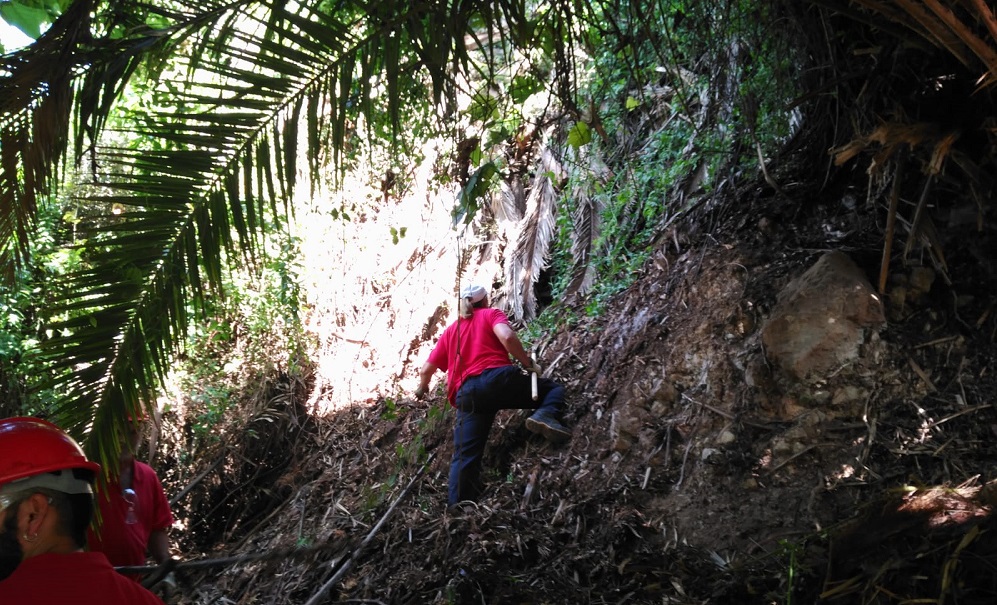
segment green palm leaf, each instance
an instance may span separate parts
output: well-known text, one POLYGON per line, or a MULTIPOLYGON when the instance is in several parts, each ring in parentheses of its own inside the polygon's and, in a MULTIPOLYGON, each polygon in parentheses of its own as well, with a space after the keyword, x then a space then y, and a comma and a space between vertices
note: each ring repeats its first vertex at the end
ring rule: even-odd
MULTIPOLYGON (((298 180, 299 159, 308 169, 308 182, 317 182, 329 160, 340 167, 348 137, 373 134, 350 131, 359 113, 365 113, 368 130, 383 122, 397 135, 403 108, 435 101, 444 116, 452 112, 457 67, 470 63, 463 41, 481 24, 503 32, 526 19, 519 3, 466 2, 414 4, 384 0, 372 3, 342 2, 335 12, 323 10, 321 1, 291 13, 280 0, 228 3, 206 0, 156 8, 123 0, 113 4, 107 30, 129 24, 132 35, 91 40, 79 32, 68 47, 72 61, 63 61, 65 99, 35 98, 58 104, 48 111, 61 117, 60 127, 47 134, 54 152, 42 159, 20 145, 26 132, 45 117, 27 101, 5 105, 0 120, 0 142, 3 146, 0 207, 24 210, 0 225, 0 262, 12 262, 14 249, 29 235, 32 207, 22 205, 41 190, 38 179, 52 184, 59 158, 74 153, 92 166, 87 183, 74 193, 82 203, 107 210, 79 224, 84 268, 49 283, 44 317, 49 337, 40 346, 39 359, 48 367, 49 387, 62 396, 55 415, 63 426, 86 439, 91 454, 106 463, 112 460, 125 415, 150 404, 206 295, 221 296, 225 272, 244 263, 251 266, 266 252, 262 242, 288 212, 298 180), (156 75, 159 83, 148 92, 153 105, 169 109, 122 116, 115 105, 131 78, 139 73, 156 75), (20 183, 12 176, 22 172, 39 175, 32 183, 20 183), (78 124, 75 140, 67 136, 71 114, 78 124), (153 17, 167 24, 153 29, 145 24, 153 17)), ((0 80, 0 92, 20 89, 13 80, 0 80)), ((69 10, 93 8, 81 0, 69 10)))

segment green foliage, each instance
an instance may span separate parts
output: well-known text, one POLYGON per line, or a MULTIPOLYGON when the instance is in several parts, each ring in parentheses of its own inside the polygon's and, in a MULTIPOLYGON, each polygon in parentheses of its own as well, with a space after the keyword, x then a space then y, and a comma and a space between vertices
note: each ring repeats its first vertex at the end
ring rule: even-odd
MULTIPOLYGON (((630 285, 649 257, 652 238, 658 225, 673 211, 667 203, 667 192, 672 181, 689 168, 674 145, 679 138, 667 138, 663 132, 660 140, 652 140, 645 147, 644 154, 632 159, 626 171, 607 183, 594 183, 593 197, 602 209, 599 235, 592 244, 591 263, 598 276, 587 299, 585 311, 588 316, 598 316, 613 296, 630 285)), ((570 243, 576 236, 572 216, 576 211, 575 200, 567 199, 557 222, 558 250, 553 263, 556 280, 554 285, 555 297, 566 287, 572 261, 570 243)), ((593 179, 592 175, 582 174, 571 177, 575 179, 593 179)))
POLYGON ((415 422, 416 429, 414 437, 409 442, 399 443, 396 447, 397 460, 400 467, 417 465, 422 463, 429 457, 425 444, 441 431, 447 431, 449 427, 449 414, 451 409, 449 405, 430 406, 426 411, 426 415, 415 422))
MULTIPOLYGON (((299 298, 297 241, 292 238, 284 241, 259 270, 246 269, 229 276, 226 288, 227 296, 214 297, 206 301, 201 311, 203 319, 191 322, 185 345, 185 361, 173 375, 177 390, 183 394, 189 407, 184 414, 194 419, 193 426, 196 436, 210 442, 226 419, 226 413, 236 405, 243 390, 254 388, 256 382, 279 371, 294 374, 302 372, 300 365, 309 346, 299 314, 299 298)), ((192 320, 196 310, 189 308, 192 320)))
MULTIPOLYGON (((411 439, 397 443, 395 447, 396 459, 385 480, 372 485, 364 484, 362 491, 363 510, 367 513, 372 514, 387 501, 399 483, 405 469, 417 468, 428 459, 427 442, 438 441, 440 431, 449 432, 451 408, 447 405, 429 407, 424 417, 415 421, 415 432, 411 439)), ((397 417, 398 407, 394 400, 388 398, 385 402, 388 411, 382 414, 382 419, 392 420, 397 417)))
POLYGON ((405 227, 398 228, 390 227, 389 231, 391 236, 392 242, 395 246, 399 243, 401 238, 404 238, 407 232, 407 228, 405 227))
POLYGON ((26 414, 51 414, 56 408, 57 394, 39 385, 45 368, 37 359, 39 343, 52 335, 46 332, 38 316, 38 309, 51 294, 48 287, 53 278, 79 268, 82 260, 78 250, 64 245, 72 236, 72 232, 61 232, 59 217, 65 212, 59 200, 47 197, 40 203, 36 230, 31 241, 30 263, 19 269, 11 287, 0 290, 0 411, 3 415, 26 414))
POLYGON ((24 355, 30 351, 36 342, 30 332, 29 318, 31 290, 22 286, 5 293, 0 302, 0 378, 2 382, 0 386, 0 415, 5 416, 20 415, 27 408, 27 378, 29 365, 25 363, 24 355))
POLYGON ((298 247, 300 242, 296 238, 290 237, 281 243, 275 255, 258 271, 248 270, 227 289, 232 292, 232 304, 238 308, 239 323, 246 327, 250 343, 245 352, 249 360, 260 360, 270 367, 285 368, 297 358, 305 348, 303 328, 299 314, 300 310, 299 261, 298 247))
POLYGON ((526 325, 520 333, 520 337, 528 353, 533 349, 531 343, 541 342, 545 336, 559 330, 570 329, 577 325, 579 319, 574 309, 560 301, 556 301, 544 309, 537 318, 526 325))
POLYGON ((607 163, 609 177, 591 173, 585 161, 570 171, 570 182, 565 191, 585 191, 584 201, 567 196, 560 207, 552 267, 554 298, 559 298, 573 278, 572 271, 577 256, 571 251, 579 236, 574 217, 582 211, 581 204, 599 209, 597 234, 587 250, 590 266, 596 276, 583 308, 587 315, 599 315, 618 292, 630 285, 649 256, 656 230, 698 197, 710 194, 721 180, 757 167, 756 145, 765 153, 778 148, 791 134, 792 117, 784 110, 797 95, 792 41, 786 32, 771 29, 778 21, 766 13, 772 7, 739 0, 704 3, 621 3, 592 5, 595 15, 582 37, 592 60, 577 67, 582 74, 579 95, 592 100, 593 114, 586 120, 571 121, 564 135, 570 158, 600 157, 607 163), (594 139, 591 127, 597 118, 603 132, 614 133, 610 140, 594 139))
POLYGON ((479 202, 488 192, 499 171, 498 164, 494 161, 488 161, 476 170, 470 177, 460 192, 457 204, 452 211, 453 222, 454 228, 460 224, 469 224, 475 217, 479 209, 479 202))
MULTIPOLYGON (((469 167, 474 169, 461 189, 458 201, 452 212, 454 227, 472 222, 479 210, 479 200, 491 191, 505 168, 507 147, 511 143, 525 143, 531 131, 541 129, 544 122, 549 119, 548 110, 557 105, 559 97, 565 106, 574 106, 572 70, 566 60, 565 47, 572 45, 567 38, 569 25, 578 16, 560 12, 566 7, 541 3, 532 6, 521 21, 509 28, 509 35, 513 45, 491 45, 484 49, 485 55, 495 56, 472 72, 469 106, 463 113, 470 123, 468 130, 479 133, 481 144, 469 157, 469 167), (552 77, 559 71, 561 78, 552 77)), ((577 140, 584 145, 588 126, 579 122, 577 140)))
POLYGON ((381 420, 391 421, 396 419, 398 414, 397 413, 398 407, 394 400, 390 398, 386 398, 384 402, 385 409, 380 416, 381 420))
POLYGON ((567 142, 570 147, 578 148, 590 142, 592 138, 589 126, 584 122, 579 121, 570 129, 567 135, 567 142))
POLYGON ((448 406, 434 406, 427 409, 426 418, 420 423, 420 428, 427 433, 433 433, 449 423, 449 417, 453 410, 448 406))
POLYGON ((33 39, 40 37, 44 29, 58 18, 66 9, 73 0, 5 0, 0 2, 0 18, 22 31, 25 35, 33 39))
POLYGON ((518 74, 513 77, 509 87, 508 94, 513 103, 520 104, 524 103, 530 96, 545 89, 543 82, 531 74, 518 74))
POLYGON ((401 443, 396 446, 396 453, 400 464, 406 466, 411 466, 420 463, 426 459, 427 454, 421 433, 417 433, 415 437, 410 441, 405 443, 401 443))
POLYGON ((781 539, 779 542, 779 547, 775 552, 775 556, 782 558, 785 566, 784 577, 782 582, 783 586, 782 595, 777 595, 776 598, 780 598, 781 602, 787 605, 792 605, 793 601, 794 587, 794 583, 797 577, 804 575, 806 570, 801 569, 800 564, 800 559, 804 550, 804 545, 797 542, 781 539))
MULTIPOLYGON (((228 385, 222 384, 206 384, 202 382, 198 384, 190 397, 193 408, 193 429, 196 437, 200 438, 201 444, 217 442, 220 438, 216 428, 220 426, 227 411, 236 404, 232 400, 232 393, 228 385)), ((211 368, 213 364, 209 363, 199 368, 199 374, 206 378, 206 371, 211 368)), ((220 373, 212 373, 211 376, 225 376, 220 373)))

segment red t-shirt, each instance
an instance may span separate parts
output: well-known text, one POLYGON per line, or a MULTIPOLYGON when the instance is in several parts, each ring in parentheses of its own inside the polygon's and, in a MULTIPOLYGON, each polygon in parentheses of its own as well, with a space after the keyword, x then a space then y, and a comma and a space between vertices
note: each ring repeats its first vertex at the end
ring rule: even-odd
POLYGON ((137 583, 128 579, 116 572, 102 553, 87 552, 64 554, 43 554, 23 560, 12 574, 0 583, 0 605, 163 605, 163 601, 137 583))
POLYGON ((120 484, 115 480, 108 483, 106 490, 100 490, 96 497, 99 506, 101 523, 99 527, 99 534, 95 534, 92 527, 88 537, 89 550, 103 552, 113 567, 146 565, 149 534, 157 530, 166 530, 173 524, 173 516, 159 478, 149 465, 136 460, 133 464, 132 488, 135 492, 135 502, 130 504, 125 498, 120 484))
POLYGON ((476 308, 470 318, 461 318, 446 328, 428 358, 428 362, 447 372, 447 396, 451 405, 455 405, 456 395, 461 385, 466 378, 475 376, 488 369, 512 365, 508 353, 494 332, 494 326, 501 323, 509 323, 507 316, 500 310, 492 308, 476 308))

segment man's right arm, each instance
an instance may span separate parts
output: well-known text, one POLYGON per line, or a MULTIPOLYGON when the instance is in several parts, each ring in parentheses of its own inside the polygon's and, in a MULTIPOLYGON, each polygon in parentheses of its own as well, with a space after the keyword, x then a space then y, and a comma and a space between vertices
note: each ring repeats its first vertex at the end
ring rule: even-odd
POLYGON ((415 391, 415 396, 421 399, 428 391, 430 380, 438 368, 438 367, 427 360, 419 370, 419 384, 415 391))
POLYGON ((514 357, 525 368, 531 368, 533 365, 533 361, 522 344, 516 333, 509 324, 503 322, 494 324, 493 329, 494 333, 508 353, 514 357))

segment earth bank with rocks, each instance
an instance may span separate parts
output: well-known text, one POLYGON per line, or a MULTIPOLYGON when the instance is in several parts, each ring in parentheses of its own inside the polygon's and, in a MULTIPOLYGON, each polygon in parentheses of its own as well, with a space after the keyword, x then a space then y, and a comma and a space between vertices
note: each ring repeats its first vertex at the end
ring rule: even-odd
POLYGON ((584 317, 565 304, 557 328, 538 343, 545 372, 567 384, 570 443, 554 446, 524 430, 524 413, 500 413, 485 454, 486 492, 479 503, 448 512, 445 507, 452 415, 441 396, 427 403, 381 397, 319 416, 312 413, 310 383, 275 380, 266 406, 246 422, 242 435, 216 450, 223 468, 187 492, 178 505, 192 525, 180 541, 193 558, 274 552, 275 557, 241 561, 219 570, 183 572, 181 603, 237 602, 530 603, 764 603, 788 601, 890 602, 958 593, 965 603, 992 597, 992 582, 976 575, 988 560, 992 467, 989 447, 997 426, 991 402, 994 318, 989 314, 990 294, 975 283, 932 280, 933 267, 896 267, 883 295, 876 288, 882 242, 870 228, 828 249, 824 226, 856 211, 828 198, 841 217, 814 212, 790 230, 771 192, 741 192, 743 214, 727 213, 707 235, 702 225, 715 223, 717 208, 701 207, 662 240, 643 272, 596 317, 584 317))

